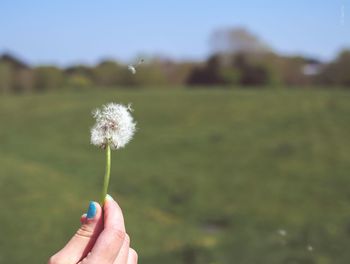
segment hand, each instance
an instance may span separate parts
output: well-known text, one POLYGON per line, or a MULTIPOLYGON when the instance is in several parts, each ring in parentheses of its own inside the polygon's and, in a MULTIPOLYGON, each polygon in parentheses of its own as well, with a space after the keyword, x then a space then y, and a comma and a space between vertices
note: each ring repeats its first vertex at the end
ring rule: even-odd
POLYGON ((88 213, 83 215, 81 218, 81 226, 65 247, 50 258, 48 264, 133 264, 137 263, 137 254, 135 250, 129 247, 130 243, 130 238, 126 233, 122 211, 118 204, 109 196, 107 196, 104 206, 104 216, 103 216, 101 206, 95 202, 90 202, 88 213))

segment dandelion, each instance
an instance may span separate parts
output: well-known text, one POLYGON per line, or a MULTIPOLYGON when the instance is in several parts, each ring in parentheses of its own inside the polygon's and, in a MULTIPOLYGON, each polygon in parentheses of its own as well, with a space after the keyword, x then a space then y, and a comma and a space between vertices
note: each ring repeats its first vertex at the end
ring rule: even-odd
POLYGON ((101 148, 106 150, 106 168, 103 187, 101 204, 103 204, 108 188, 110 175, 111 155, 111 149, 114 150, 122 148, 131 140, 133 136, 135 131, 136 125, 130 113, 132 110, 130 105, 126 106, 119 104, 114 103, 110 103, 105 105, 100 109, 96 109, 92 114, 96 121, 95 125, 91 128, 91 143, 101 148))

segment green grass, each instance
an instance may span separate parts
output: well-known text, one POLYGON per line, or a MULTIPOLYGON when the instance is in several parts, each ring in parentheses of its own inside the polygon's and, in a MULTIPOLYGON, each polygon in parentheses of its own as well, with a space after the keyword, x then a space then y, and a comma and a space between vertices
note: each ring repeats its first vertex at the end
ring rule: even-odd
POLYGON ((104 152, 89 144, 89 129, 93 123, 90 113, 92 109, 110 101, 133 103, 139 128, 134 140, 124 149, 112 153, 112 164, 110 192, 120 203, 124 211, 128 231, 132 239, 132 245, 139 253, 140 263, 233 263, 246 264, 315 263, 319 264, 350 263, 350 93, 346 91, 259 90, 213 91, 206 90, 146 91, 101 90, 93 92, 0 97, 0 263, 29 264, 45 263, 49 256, 63 246, 79 225, 79 219, 91 199, 99 200, 104 172, 104 152), (285 237, 278 234, 279 228, 288 231, 285 237), (313 251, 306 250, 308 245, 313 247, 313 251))

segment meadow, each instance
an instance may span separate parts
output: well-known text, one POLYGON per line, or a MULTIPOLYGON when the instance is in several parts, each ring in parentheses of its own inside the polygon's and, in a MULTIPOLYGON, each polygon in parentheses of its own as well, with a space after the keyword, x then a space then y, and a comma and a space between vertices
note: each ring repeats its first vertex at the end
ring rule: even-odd
POLYGON ((99 200, 104 171, 104 152, 89 144, 89 130, 93 123, 90 111, 108 101, 133 103, 134 115, 139 127, 134 139, 125 149, 112 153, 112 163, 110 193, 120 204, 123 209, 132 244, 139 254, 140 263, 199 263, 222 264, 226 263, 253 264, 310 263, 325 264, 350 263, 350 92, 343 90, 265 90, 243 89, 239 90, 205 89, 143 90, 103 89, 94 91, 53 93, 34 95, 0 96, 0 264, 42 264, 71 237, 79 225, 80 215, 84 213, 90 200, 99 200))

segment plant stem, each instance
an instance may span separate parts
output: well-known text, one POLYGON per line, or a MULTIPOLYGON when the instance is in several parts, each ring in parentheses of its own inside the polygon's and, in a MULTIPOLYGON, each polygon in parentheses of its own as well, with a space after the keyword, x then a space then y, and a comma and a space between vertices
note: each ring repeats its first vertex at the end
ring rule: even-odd
POLYGON ((110 176, 111 158, 111 150, 109 144, 107 144, 106 149, 106 166, 104 179, 102 195, 101 200, 101 206, 103 206, 107 194, 109 182, 110 176))

